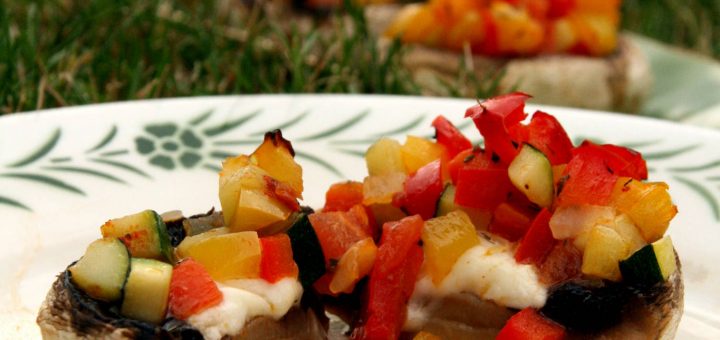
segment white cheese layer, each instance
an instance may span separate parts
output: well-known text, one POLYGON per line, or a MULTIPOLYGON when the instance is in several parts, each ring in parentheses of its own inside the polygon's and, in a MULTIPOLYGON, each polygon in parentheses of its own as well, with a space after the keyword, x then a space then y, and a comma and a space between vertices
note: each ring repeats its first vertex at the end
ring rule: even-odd
POLYGON ((283 317, 291 307, 299 303, 303 290, 297 279, 285 278, 273 284, 259 279, 252 279, 234 280, 218 283, 218 287, 223 295, 222 303, 189 317, 187 322, 202 333, 204 338, 213 340, 220 339, 226 335, 232 336, 240 332, 247 321, 260 316, 272 317, 277 320, 283 317))
POLYGON ((427 321, 429 311, 424 308, 427 304, 428 299, 440 298, 447 295, 461 293, 471 293, 485 300, 491 300, 499 305, 519 309, 527 307, 542 307, 545 303, 547 296, 547 287, 541 283, 532 265, 519 264, 515 261, 511 247, 507 245, 482 242, 481 244, 467 250, 457 261, 450 272, 439 285, 435 286, 427 273, 420 273, 420 279, 416 282, 415 289, 408 305, 408 313, 405 329, 416 329, 427 321))

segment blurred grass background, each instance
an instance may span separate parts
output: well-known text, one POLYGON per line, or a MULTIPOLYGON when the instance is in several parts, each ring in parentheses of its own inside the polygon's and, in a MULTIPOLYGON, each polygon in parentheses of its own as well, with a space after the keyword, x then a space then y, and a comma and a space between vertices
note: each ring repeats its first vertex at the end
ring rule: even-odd
MULTIPOLYGON (((285 17, 257 8, 249 10, 238 0, 199 1, 165 0, 50 0, 40 1, 18 0, 0 0, 0 114, 62 106, 148 98, 221 94, 323 92, 416 94, 420 91, 407 73, 398 67, 403 48, 397 45, 382 56, 369 37, 360 9, 350 8, 350 24, 340 19, 289 26, 285 17), (314 29, 319 25, 330 25, 332 29, 321 33, 314 29)), ((625 0, 623 4, 623 27, 667 43, 691 49, 715 58, 720 58, 720 0, 625 0)), ((478 96, 493 94, 493 79, 469 79, 479 89, 478 96)))

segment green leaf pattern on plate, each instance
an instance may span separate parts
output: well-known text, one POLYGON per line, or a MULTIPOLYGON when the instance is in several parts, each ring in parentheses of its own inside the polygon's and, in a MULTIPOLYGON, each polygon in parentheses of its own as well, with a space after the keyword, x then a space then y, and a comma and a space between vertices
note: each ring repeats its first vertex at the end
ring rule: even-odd
MULTIPOLYGON (((243 131, 242 127, 262 113, 261 109, 232 115, 223 122, 212 122, 215 110, 207 110, 184 122, 163 121, 146 124, 137 135, 128 140, 117 140, 121 130, 117 125, 110 126, 100 139, 72 158, 55 152, 56 146, 63 141, 62 129, 58 128, 48 135, 44 142, 19 160, 0 166, 0 178, 6 180, 23 181, 77 195, 86 195, 86 191, 69 175, 95 178, 122 185, 131 185, 139 180, 153 180, 153 173, 168 171, 219 171, 219 161, 239 153, 239 149, 259 144, 264 131, 280 128, 285 132, 302 133, 304 129, 297 126, 313 116, 312 111, 303 111, 289 119, 260 130, 255 126, 252 131, 243 131), (129 149, 116 147, 131 145, 129 149)), ((379 119, 383 113, 361 110, 348 118, 314 133, 302 134, 294 139, 298 160, 313 163, 339 180, 345 179, 344 173, 335 166, 334 154, 342 154, 360 158, 378 136, 387 136, 400 139, 407 134, 431 136, 433 131, 429 123, 430 114, 408 115, 404 122, 395 126, 385 126, 371 138, 357 138, 345 133, 369 118, 379 119), (311 154, 303 151, 297 146, 304 143, 320 143, 329 152, 321 154, 311 154)), ((667 165, 667 161, 690 152, 697 151, 702 145, 697 144, 679 145, 661 140, 637 140, 618 143, 638 150, 643 153, 652 172, 666 172, 673 180, 694 192, 706 202, 716 220, 720 223, 720 188, 711 184, 720 180, 715 171, 720 167, 720 160, 706 160, 699 164, 688 164, 682 167, 667 165)), ((0 205, 31 211, 33 204, 0 193, 0 205)), ((455 125, 469 136, 477 135, 470 121, 465 120, 455 125)), ((572 140, 577 144, 587 139, 599 143, 605 141, 589 136, 578 136, 572 140)), ((483 140, 474 140, 475 144, 480 144, 483 140)))

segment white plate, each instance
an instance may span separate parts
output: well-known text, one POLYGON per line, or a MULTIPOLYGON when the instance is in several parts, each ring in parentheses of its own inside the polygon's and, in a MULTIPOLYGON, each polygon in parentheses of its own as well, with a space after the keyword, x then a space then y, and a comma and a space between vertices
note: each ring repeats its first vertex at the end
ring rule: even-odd
MULTIPOLYGON (((99 226, 108 219, 148 208, 163 211, 179 209, 191 215, 218 206, 216 169, 225 155, 251 151, 267 130, 282 128, 284 135, 292 141, 304 171, 307 205, 322 206, 324 191, 331 183, 345 179, 363 179, 365 168, 361 155, 372 140, 381 135, 389 135, 402 141, 407 133, 425 136, 432 136, 431 121, 437 114, 444 114, 474 140, 480 139, 470 121, 462 119, 465 109, 474 103, 470 100, 377 96, 300 95, 296 96, 246 96, 159 100, 77 107, 14 115, 0 119, 0 236, 4 244, 0 249, 0 333, 15 338, 40 336, 33 319, 55 275, 83 253, 87 244, 99 236, 99 226)), ((679 212, 669 231, 682 259, 686 285, 685 312, 678 338, 720 338, 720 207, 720 132, 653 120, 614 114, 545 107, 545 111, 558 116, 573 139, 586 138, 631 146, 643 152, 648 160, 651 180, 667 181, 679 212)))

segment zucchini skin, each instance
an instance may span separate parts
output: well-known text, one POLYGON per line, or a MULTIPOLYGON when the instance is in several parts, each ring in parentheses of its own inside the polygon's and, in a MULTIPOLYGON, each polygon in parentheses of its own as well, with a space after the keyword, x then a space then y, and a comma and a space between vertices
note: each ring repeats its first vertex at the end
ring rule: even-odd
POLYGON ((639 250, 624 261, 620 261, 619 266, 624 280, 630 283, 642 286, 650 286, 658 282, 662 282, 663 278, 652 244, 648 244, 639 250))
POLYGON ((291 241, 291 245, 293 253, 293 258, 299 269, 299 279, 305 289, 307 289, 326 272, 324 255, 316 234, 307 216, 312 213, 312 209, 303 206, 302 213, 304 214, 288 229, 287 234, 291 241))
POLYGON ((158 326, 145 322, 124 317, 120 313, 117 305, 100 301, 93 299, 72 283, 72 275, 67 270, 60 274, 51 289, 56 294, 49 307, 51 313, 69 313, 68 325, 78 337, 99 338, 106 336, 111 332, 121 332, 126 338, 145 339, 202 339, 202 335, 183 321, 174 319, 166 320, 162 326, 158 326))

